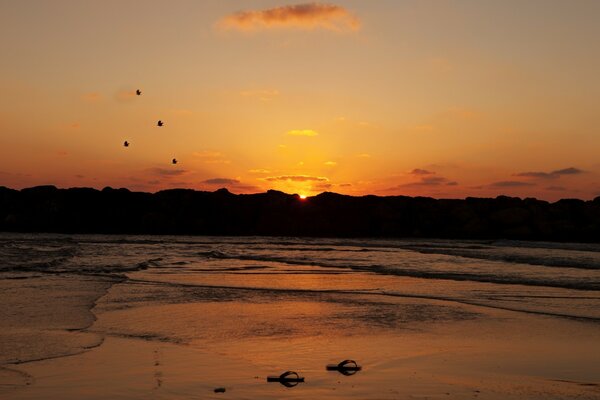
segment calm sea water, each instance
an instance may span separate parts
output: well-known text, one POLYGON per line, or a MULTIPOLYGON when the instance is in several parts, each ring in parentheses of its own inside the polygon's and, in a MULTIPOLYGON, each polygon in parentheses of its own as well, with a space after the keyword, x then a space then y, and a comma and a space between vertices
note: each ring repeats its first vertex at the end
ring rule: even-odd
POLYGON ((24 279, 37 276, 73 276, 100 277, 118 280, 127 279, 204 287, 240 287, 281 292, 289 291, 361 293, 452 300, 457 302, 596 321, 600 320, 600 245, 509 241, 390 240, 368 239, 327 239, 276 237, 206 237, 15 234, 0 234, 0 279, 24 279))

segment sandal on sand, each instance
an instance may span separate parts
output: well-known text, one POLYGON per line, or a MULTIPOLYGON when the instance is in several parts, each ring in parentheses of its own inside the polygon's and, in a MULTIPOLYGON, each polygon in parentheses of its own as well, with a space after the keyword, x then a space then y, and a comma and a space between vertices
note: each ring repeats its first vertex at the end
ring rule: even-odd
POLYGON ((361 370, 363 368, 357 364, 356 361, 347 359, 337 364, 328 364, 325 368, 329 371, 337 371, 345 375, 352 375, 361 370))
POLYGON ((278 382, 285 386, 290 387, 296 386, 299 383, 304 382, 304 377, 300 377, 296 372, 292 371, 287 371, 278 376, 267 376, 267 382, 278 382))

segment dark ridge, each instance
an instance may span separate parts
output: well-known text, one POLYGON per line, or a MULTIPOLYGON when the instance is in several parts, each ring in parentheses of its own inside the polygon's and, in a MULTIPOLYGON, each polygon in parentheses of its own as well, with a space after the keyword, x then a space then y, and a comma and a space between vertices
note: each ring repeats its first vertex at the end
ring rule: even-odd
POLYGON ((501 239, 600 242, 600 196, 591 201, 565 199, 552 203, 530 198, 523 199, 504 196, 493 198, 437 199, 422 197, 391 196, 381 197, 371 195, 358 197, 326 192, 302 201, 299 197, 270 189, 267 193, 235 195, 225 189, 209 192, 181 189, 166 190, 151 194, 107 187, 101 190, 86 188, 59 189, 53 186, 38 186, 17 191, 0 186, 0 231, 31 232, 150 234, 230 235, 316 236, 339 237, 426 237, 462 239, 501 239))

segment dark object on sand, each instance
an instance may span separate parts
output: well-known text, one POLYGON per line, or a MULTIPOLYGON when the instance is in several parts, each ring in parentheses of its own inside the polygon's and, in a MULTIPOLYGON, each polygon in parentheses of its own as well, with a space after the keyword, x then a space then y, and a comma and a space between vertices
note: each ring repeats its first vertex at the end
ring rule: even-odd
POLYGON ((267 376, 267 382, 278 382, 287 387, 293 387, 304 381, 304 377, 300 377, 296 372, 292 371, 287 371, 278 376, 267 376))
POLYGON ((216 393, 224 393, 226 392, 226 388, 222 387, 218 387, 220 388, 215 388, 214 391, 216 393))
POLYGON ((158 120, 157 125, 159 127, 161 127, 165 124, 161 121, 163 120, 158 120))
POLYGON ((337 371, 344 375, 350 376, 354 374, 363 368, 357 364, 356 361, 348 359, 341 362, 337 364, 328 364, 325 368, 329 371, 337 371))
POLYGON ((123 146, 125 147, 129 147, 129 142, 128 141, 124 141, 123 146))
POLYGON ((177 159, 173 158, 172 160, 172 164, 177 164, 178 163, 177 159))
POLYGON ((136 95, 139 96, 143 93, 138 89, 136 91, 136 95))

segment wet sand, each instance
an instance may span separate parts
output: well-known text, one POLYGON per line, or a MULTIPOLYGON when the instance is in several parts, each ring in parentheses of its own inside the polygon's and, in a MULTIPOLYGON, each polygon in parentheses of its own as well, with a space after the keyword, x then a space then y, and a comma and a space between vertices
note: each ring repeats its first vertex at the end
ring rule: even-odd
MULTIPOLYGON (((33 345, 46 334, 60 334, 64 348, 58 346, 56 352, 68 356, 23 363, 6 359, 0 371, 0 396, 7 399, 193 399, 197 398, 268 399, 288 398, 361 399, 521 399, 600 398, 600 355, 598 351, 600 327, 594 322, 508 311, 447 301, 360 294, 293 292, 282 293, 232 288, 191 287, 144 282, 141 274, 129 274, 134 280, 114 282, 107 291, 102 279, 60 279, 62 285, 57 289, 57 281, 47 277, 10 281, 13 290, 33 297, 51 293, 53 299, 68 298, 72 303, 72 310, 27 327, 33 338, 21 337, 21 342, 33 345), (266 376, 293 369, 306 378, 306 382, 292 388, 266 382, 266 376), (364 369, 351 377, 326 371, 324 366, 347 358, 358 360, 364 369), (83 317, 76 307, 88 304, 92 316, 83 317), (55 326, 52 321, 63 321, 69 313, 75 320, 55 326), (225 387, 226 393, 214 393, 216 387, 225 387), (96 339, 79 343, 80 336, 96 339)), ((33 321, 40 311, 21 309, 32 318, 16 317, 3 325, 3 334, 19 335, 24 321, 33 321)))

